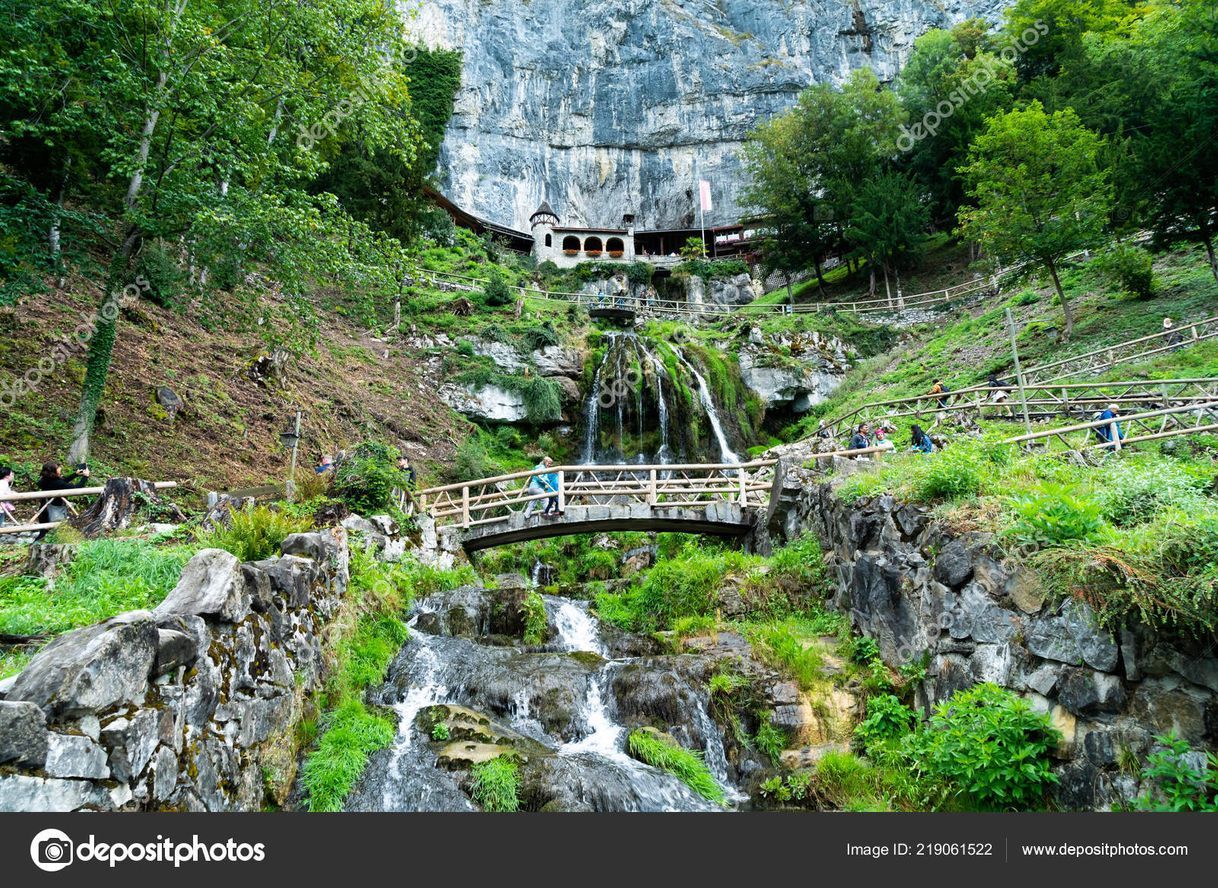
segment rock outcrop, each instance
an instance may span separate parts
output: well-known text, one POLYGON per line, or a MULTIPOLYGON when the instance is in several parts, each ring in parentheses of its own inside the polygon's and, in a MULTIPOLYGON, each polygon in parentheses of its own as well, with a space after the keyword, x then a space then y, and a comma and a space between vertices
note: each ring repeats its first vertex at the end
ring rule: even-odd
POLYGON ((716 205, 706 224, 736 223, 744 175, 738 150, 752 127, 791 106, 802 89, 815 82, 844 80, 855 67, 870 66, 885 80, 895 76, 917 37, 933 26, 948 26, 974 15, 996 20, 1008 0, 831 0, 825 3, 792 3, 781 0, 622 0, 612 3, 574 3, 567 0, 435 0, 421 5, 408 27, 427 44, 463 50, 464 75, 439 162, 440 189, 460 206, 497 222, 528 231, 528 217, 545 197, 568 224, 619 224, 624 213, 635 213, 640 228, 697 227, 696 181, 701 178, 711 181, 716 205))
POLYGON ((920 703, 927 709, 965 687, 989 681, 1023 696, 1051 718, 1063 737, 1059 752, 1057 802, 1067 809, 1104 808, 1133 798, 1140 788, 1122 763, 1145 756, 1159 735, 1173 732, 1193 744, 1212 748, 1218 740, 1218 660, 1212 652, 1160 638, 1135 625, 1114 633, 1100 626, 1092 609, 1081 600, 1049 598, 1032 571, 1004 556, 988 533, 955 534, 923 507, 899 502, 887 494, 845 505, 831 487, 790 459, 767 516, 770 541, 777 543, 807 531, 818 533, 836 581, 835 606, 850 615, 855 627, 875 639, 885 662, 893 668, 925 658, 928 673, 919 690, 920 703))
POLYGON ((304 696, 319 687, 323 674, 320 634, 335 614, 348 582, 347 532, 341 528, 287 537, 280 557, 244 564, 222 550, 202 550, 187 564, 176 587, 154 611, 135 611, 61 636, 36 655, 8 688, 0 709, 0 811, 143 810, 229 811, 260 810, 266 793, 283 802, 297 766, 287 730, 299 717, 304 696))
POLYGON ((758 395, 769 410, 777 409, 796 414, 804 413, 827 398, 837 387, 848 370, 854 350, 838 339, 815 332, 807 333, 767 335, 755 328, 750 332, 749 341, 739 349, 738 360, 742 379, 746 386, 758 395))

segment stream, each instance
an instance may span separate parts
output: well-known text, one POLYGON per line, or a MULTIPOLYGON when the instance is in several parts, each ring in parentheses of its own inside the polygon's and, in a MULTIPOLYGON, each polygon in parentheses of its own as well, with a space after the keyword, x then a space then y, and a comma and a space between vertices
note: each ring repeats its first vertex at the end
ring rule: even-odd
MULTIPOLYGON (((521 753, 522 803, 530 809, 574 811, 719 811, 723 808, 698 796, 677 778, 632 758, 625 749, 631 728, 650 723, 667 731, 687 748, 699 749, 733 807, 746 799, 731 782, 721 731, 708 714, 703 680, 706 664, 694 655, 662 656, 637 653, 638 640, 615 632, 609 640, 584 601, 543 595, 551 633, 545 645, 528 647, 495 634, 495 591, 465 587, 421 601, 411 621, 411 636, 392 663, 385 684, 369 694, 372 701, 395 710, 400 728, 395 745, 374 755, 348 802, 348 811, 477 811, 461 785, 469 764, 461 762, 463 744, 432 741, 428 717, 438 703, 465 708, 486 721, 483 730, 521 753)), ((472 740, 466 747, 477 755, 478 744, 472 740)))

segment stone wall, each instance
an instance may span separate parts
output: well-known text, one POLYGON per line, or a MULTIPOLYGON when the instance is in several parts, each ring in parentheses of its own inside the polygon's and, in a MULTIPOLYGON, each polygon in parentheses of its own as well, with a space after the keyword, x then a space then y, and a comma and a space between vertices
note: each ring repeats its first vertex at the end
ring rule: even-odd
POLYGON ((268 797, 281 804, 289 791, 297 764, 291 729, 301 715, 305 698, 319 687, 324 676, 322 638, 348 585, 348 547, 345 527, 287 537, 280 557, 244 564, 223 549, 202 550, 186 566, 176 587, 154 611, 133 611, 59 637, 34 657, 23 671, 0 687, 0 811, 148 810, 257 811, 268 797))
POLYGON ((1070 809, 1103 808, 1133 798, 1139 791, 1132 762, 1141 762, 1154 745, 1154 736, 1173 731, 1198 748, 1218 744, 1218 662, 1211 649, 1169 642, 1136 625, 1113 633, 1099 627, 1090 606, 1077 598, 1058 600, 1048 594, 1034 572, 1004 557, 989 533, 954 533, 925 508, 881 496, 847 505, 836 497, 833 487, 792 461, 776 489, 768 520, 769 543, 778 544, 807 530, 818 533, 836 581, 835 606, 850 614, 855 627, 876 640, 886 664, 895 667, 927 656, 928 673, 917 694, 922 708, 931 706, 976 683, 993 682, 1027 698, 1037 710, 1048 712, 1064 738, 1059 750, 1057 804, 1070 809))

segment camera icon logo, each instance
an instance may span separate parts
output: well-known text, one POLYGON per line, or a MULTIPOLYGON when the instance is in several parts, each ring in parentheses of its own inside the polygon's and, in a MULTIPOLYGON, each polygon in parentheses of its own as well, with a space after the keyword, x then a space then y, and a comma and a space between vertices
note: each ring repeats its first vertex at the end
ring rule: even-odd
POLYGON ((31 842, 30 854, 34 864, 40 869, 47 872, 54 872, 64 869, 72 863, 74 858, 74 843, 64 832, 53 828, 40 831, 31 842))

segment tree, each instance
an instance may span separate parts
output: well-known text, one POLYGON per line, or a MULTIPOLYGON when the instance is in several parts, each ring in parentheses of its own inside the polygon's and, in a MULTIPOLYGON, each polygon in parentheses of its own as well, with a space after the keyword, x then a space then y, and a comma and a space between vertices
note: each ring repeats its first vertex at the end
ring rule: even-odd
POLYGON ((896 144, 902 155, 899 163, 922 183, 930 198, 930 209, 936 223, 946 225, 955 219, 957 210, 964 200, 963 187, 957 169, 965 159, 971 142, 989 117, 1011 108, 1016 77, 1014 65, 1000 55, 1000 39, 988 35, 981 22, 970 20, 958 25, 950 31, 934 29, 916 40, 913 51, 895 86, 910 121, 896 144))
POLYGON ((1005 32, 1013 38, 1040 32, 1041 38, 1025 41, 1025 47, 1018 57, 1017 65, 1022 78, 1027 81, 1056 75, 1082 55, 1085 42, 1092 35, 1115 31, 1126 17, 1134 11, 1135 4, 1129 0, 1018 0, 1006 13, 1005 32))
POLYGON ((62 247, 64 214, 55 210, 85 197, 101 214, 94 247, 109 251, 95 277, 99 295, 69 459, 84 459, 109 370, 120 314, 117 296, 142 290, 142 254, 149 245, 181 254, 201 295, 210 285, 213 270, 228 269, 224 279, 236 283, 246 262, 260 262, 284 285, 275 302, 294 315, 311 316, 301 294, 317 275, 366 274, 368 259, 381 253, 366 226, 351 224, 336 202, 326 195, 310 196, 304 188, 356 127, 366 143, 409 164, 415 158, 415 137, 400 115, 409 98, 401 68, 398 12, 379 0, 337 0, 321 5, 284 0, 133 0, 119 4, 94 0, 40 0, 38 4, 18 3, 0 19, 0 145, 22 174, 47 225, 49 255, 62 247), (29 158, 45 158, 40 169, 29 158))
POLYGON ((755 130, 745 147, 745 158, 752 179, 744 199, 761 213, 770 232, 762 248, 768 267, 793 272, 813 265, 822 286, 821 264, 842 242, 842 226, 854 204, 856 189, 875 176, 894 155, 898 128, 904 119, 898 98, 882 86, 870 69, 858 69, 842 88, 820 83, 804 91, 793 109, 755 130))
POLYGON ((1062 305, 1066 340, 1072 335, 1073 317, 1059 278, 1058 265, 1065 256, 1100 242, 1113 203, 1109 170, 1098 163, 1104 140, 1083 126, 1075 112, 1069 109, 1048 115, 1038 101, 1028 107, 994 117, 973 144, 967 164, 961 168, 968 196, 977 204, 959 211, 960 233, 976 240, 993 255, 1008 262, 1023 261, 1041 263, 1049 273, 1062 305))
POLYGON ((897 286, 900 286, 899 269, 917 256, 929 221, 929 212, 918 185, 906 175, 895 172, 884 172, 862 185, 857 192, 846 232, 846 239, 856 246, 874 268, 879 265, 883 272, 886 288, 891 296, 888 284, 890 271, 896 273, 897 286))

